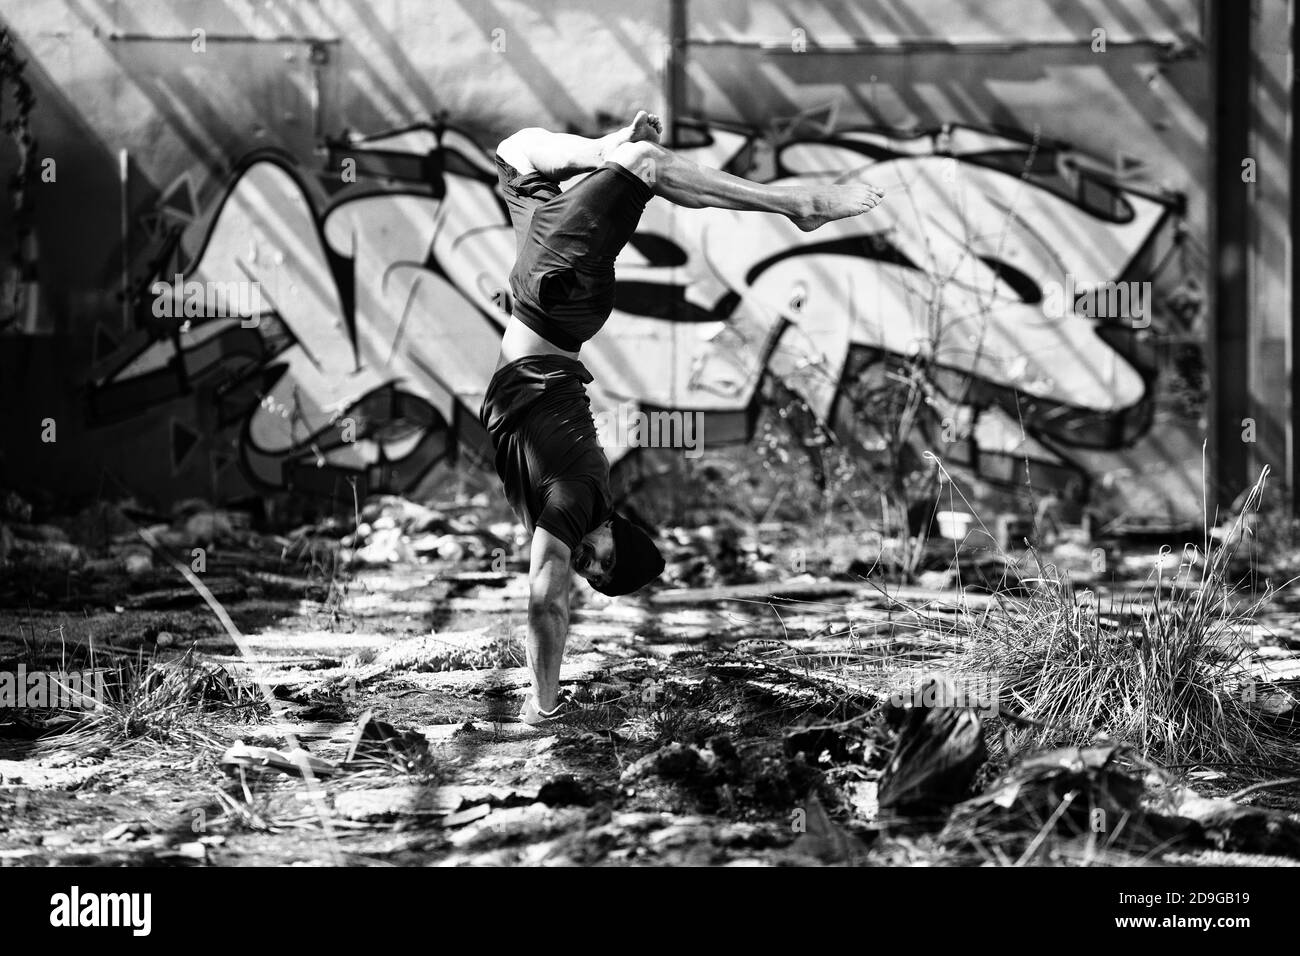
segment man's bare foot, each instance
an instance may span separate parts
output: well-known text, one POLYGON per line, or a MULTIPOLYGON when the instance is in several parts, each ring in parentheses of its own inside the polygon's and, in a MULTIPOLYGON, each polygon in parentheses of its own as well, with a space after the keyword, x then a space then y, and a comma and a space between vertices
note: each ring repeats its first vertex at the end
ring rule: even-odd
POLYGON ((810 188, 805 212, 799 215, 793 215, 789 217, 802 231, 812 231, 830 221, 856 216, 874 209, 883 199, 883 191, 867 184, 850 183, 810 188))
POLYGON ((635 142, 646 141, 658 143, 662 132, 662 121, 658 115, 641 110, 637 112, 632 122, 626 129, 628 136, 627 142, 635 142))
POLYGON ((658 144, 662 129, 662 122, 658 116, 643 110, 637 112, 633 120, 629 125, 607 135, 602 140, 599 154, 601 163, 614 149, 625 143, 646 141, 658 144))

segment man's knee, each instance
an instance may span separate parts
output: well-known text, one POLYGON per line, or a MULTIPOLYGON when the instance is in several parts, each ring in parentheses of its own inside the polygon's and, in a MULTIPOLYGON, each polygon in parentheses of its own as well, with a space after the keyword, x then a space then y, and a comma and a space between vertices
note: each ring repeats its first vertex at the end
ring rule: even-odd
POLYGON ((667 150, 655 143, 641 141, 624 143, 616 147, 606 156, 606 160, 618 163, 653 188, 657 183, 663 167, 670 156, 667 150))
POLYGON ((536 170, 529 154, 537 148, 541 137, 548 132, 538 126, 518 130, 499 143, 496 149, 496 155, 522 175, 536 170))

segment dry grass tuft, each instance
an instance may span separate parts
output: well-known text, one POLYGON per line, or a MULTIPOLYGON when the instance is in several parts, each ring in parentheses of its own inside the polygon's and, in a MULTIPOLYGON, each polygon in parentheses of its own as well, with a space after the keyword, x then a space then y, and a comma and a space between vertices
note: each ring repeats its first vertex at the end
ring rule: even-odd
POLYGON ((191 648, 180 658, 165 661, 127 658, 110 672, 105 699, 71 731, 72 736, 116 740, 149 740, 159 743, 185 741, 219 747, 204 731, 216 714, 227 720, 250 719, 267 710, 267 705, 252 686, 236 680, 220 666, 197 660, 191 648))
POLYGON ((978 615, 968 614, 963 624, 964 648, 955 670, 995 682, 999 706, 1038 724, 1014 731, 1021 743, 1086 745, 1102 738, 1128 744, 1142 757, 1170 762, 1225 761, 1283 757, 1288 744, 1270 731, 1267 717, 1253 704, 1247 659, 1254 648, 1245 637, 1270 593, 1245 595, 1231 583, 1229 571, 1250 515, 1258 509, 1267 470, 1252 488, 1226 544, 1213 544, 1207 536, 1204 548, 1189 547, 1172 581, 1158 568, 1137 597, 1106 613, 1097 607, 1090 592, 1076 593, 1069 580, 1040 565, 1038 587, 1025 598, 1003 597, 978 615))

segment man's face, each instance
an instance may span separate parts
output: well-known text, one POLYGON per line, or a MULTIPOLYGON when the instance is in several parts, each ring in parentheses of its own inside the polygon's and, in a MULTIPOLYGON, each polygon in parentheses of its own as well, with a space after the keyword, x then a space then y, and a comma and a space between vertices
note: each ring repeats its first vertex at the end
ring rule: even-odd
POLYGON ((608 582, 614 563, 614 543, 610 522, 606 521, 583 538, 574 550, 571 560, 573 569, 581 576, 596 586, 603 586, 608 582))

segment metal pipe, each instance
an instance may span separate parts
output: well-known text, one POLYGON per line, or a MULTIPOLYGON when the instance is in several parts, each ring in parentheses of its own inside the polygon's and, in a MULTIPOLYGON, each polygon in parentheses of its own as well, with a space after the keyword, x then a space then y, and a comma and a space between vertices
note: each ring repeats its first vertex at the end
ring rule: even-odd
MULTIPOLYGON (((327 37, 280 35, 269 37, 241 34, 215 34, 209 33, 204 35, 205 42, 224 43, 304 43, 337 44, 342 43, 339 37, 327 37)), ((107 39, 118 42, 178 42, 191 43, 196 38, 191 34, 153 34, 118 32, 107 33, 107 39)))
POLYGON ((130 331, 132 314, 130 274, 129 231, 129 153, 127 148, 123 147, 118 152, 120 207, 120 239, 122 248, 121 257, 122 281, 122 331, 130 331))
MULTIPOLYGON (((847 38, 824 41, 805 39, 805 53, 879 53, 928 51, 958 53, 1004 53, 1046 48, 1069 49, 1090 47, 1091 38, 1054 39, 1004 41, 988 40, 949 40, 921 37, 905 37, 887 41, 847 38)), ((759 39, 718 37, 714 38, 687 37, 683 42, 688 46, 711 47, 727 47, 777 53, 791 53, 791 37, 759 39)), ((1183 47, 1175 41, 1148 39, 1107 40, 1107 47, 1151 47, 1173 55, 1183 47)))

